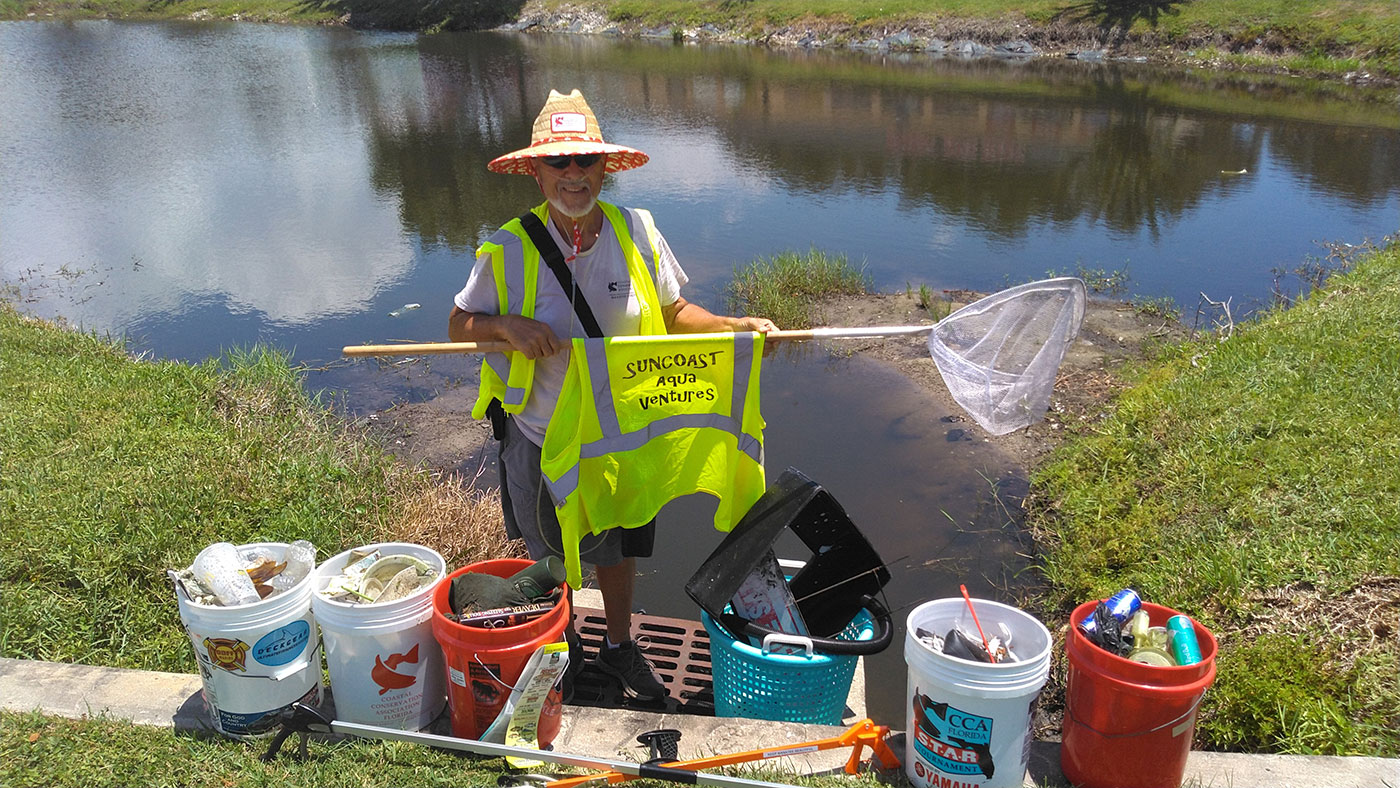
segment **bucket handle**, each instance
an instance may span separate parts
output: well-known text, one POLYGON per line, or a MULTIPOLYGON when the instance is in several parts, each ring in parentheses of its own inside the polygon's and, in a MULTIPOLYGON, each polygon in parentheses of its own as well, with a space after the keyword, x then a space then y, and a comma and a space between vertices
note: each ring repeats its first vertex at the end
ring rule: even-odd
POLYGON ((773 644, 784 644, 804 648, 806 658, 814 657, 814 645, 812 639, 805 636, 784 634, 774 632, 764 636, 761 648, 765 655, 770 653, 773 649, 773 644))
MULTIPOLYGON (((865 596, 862 600, 862 605, 872 618, 877 630, 869 640, 848 641, 833 638, 813 637, 809 638, 811 644, 825 654, 840 655, 868 655, 881 652, 892 642, 894 629, 890 612, 879 600, 871 596, 865 596)), ((786 634, 734 616, 735 623, 742 623, 741 629, 744 634, 752 637, 765 639, 772 634, 786 634)))
POLYGON ((1184 713, 1169 721, 1148 730, 1129 733, 1110 734, 1099 730, 1078 717, 1075 713, 1071 704, 1066 703, 1066 712, 1073 721, 1093 732, 1101 737, 1111 739, 1130 738, 1150 734, 1177 725, 1195 713, 1204 697, 1203 692, 1184 713))

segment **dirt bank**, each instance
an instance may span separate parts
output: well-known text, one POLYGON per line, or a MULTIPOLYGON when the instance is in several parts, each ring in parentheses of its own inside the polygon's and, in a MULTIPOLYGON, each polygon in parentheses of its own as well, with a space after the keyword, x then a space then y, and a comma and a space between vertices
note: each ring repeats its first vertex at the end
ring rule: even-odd
MULTIPOLYGON (((1046 419, 1032 427, 999 437, 987 435, 969 418, 959 427, 974 435, 993 441, 1027 471, 1061 441, 1066 422, 1100 418, 1122 385, 1118 373, 1124 363, 1142 356, 1153 344, 1181 338, 1186 334, 1178 324, 1142 315, 1122 302, 1092 299, 1080 334, 1064 359, 1046 419)), ((390 450, 409 462, 422 463, 435 470, 480 477, 483 484, 494 484, 494 452, 485 423, 471 420, 470 411, 477 392, 471 385, 448 390, 427 402, 400 405, 380 413, 376 420, 390 450)), ((861 355, 891 367, 957 411, 921 336, 876 340, 844 340, 832 346, 832 352, 861 355)), ((826 303, 821 310, 821 324, 833 326, 901 325, 933 323, 933 316, 919 305, 917 297, 902 293, 846 297, 826 303)), ((944 294, 956 304, 971 302, 978 294, 959 292, 944 294)))

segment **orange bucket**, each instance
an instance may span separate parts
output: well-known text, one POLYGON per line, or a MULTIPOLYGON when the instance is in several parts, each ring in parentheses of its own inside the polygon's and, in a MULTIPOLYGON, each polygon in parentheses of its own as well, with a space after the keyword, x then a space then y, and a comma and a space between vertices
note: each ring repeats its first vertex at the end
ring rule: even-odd
MULTIPOLYGON (((468 565, 449 574, 434 592, 432 630, 443 652, 447 678, 448 698, 453 736, 477 740, 495 719, 504 706, 530 657, 543 645, 562 641, 572 615, 567 595, 545 615, 519 625, 490 628, 465 626, 444 617, 451 612, 450 599, 452 580, 460 574, 474 572, 509 577, 530 566, 533 562, 521 559, 494 559, 468 565)), ((546 697, 536 737, 542 749, 557 735, 561 723, 562 695, 557 684, 546 697)))
MULTIPOLYGON (((1163 667, 1134 662, 1097 647, 1072 623, 1067 640, 1068 684, 1061 747, 1061 771, 1070 782, 1083 788, 1179 788, 1192 742, 1198 705, 1215 677, 1216 642, 1209 630, 1192 620, 1203 660, 1195 665, 1163 667)), ((1143 602, 1151 626, 1163 626, 1177 611, 1158 605, 1143 602)), ((1099 601, 1082 604, 1072 614, 1071 623, 1090 617, 1099 601)))

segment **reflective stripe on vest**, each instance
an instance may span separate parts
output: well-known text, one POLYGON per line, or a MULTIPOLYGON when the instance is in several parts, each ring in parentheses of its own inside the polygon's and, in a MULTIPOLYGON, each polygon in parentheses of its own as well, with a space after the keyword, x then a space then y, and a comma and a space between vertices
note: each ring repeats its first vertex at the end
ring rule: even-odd
MULTIPOLYGON (((541 262, 540 255, 517 218, 508 222, 478 248, 477 255, 489 254, 498 297, 497 314, 514 314, 534 318, 541 262)), ((665 324, 655 285, 656 258, 656 230, 649 211, 620 208, 600 201, 599 205, 622 249, 641 310, 638 334, 665 334, 665 324)), ((491 400, 500 399, 507 413, 520 413, 524 408, 533 384, 534 361, 514 351, 484 354, 479 394, 472 412, 474 418, 482 418, 491 400)), ((543 222, 549 223, 548 202, 531 209, 543 222)), ((551 274, 547 286, 559 287, 551 274)))
POLYGON ((570 584, 577 585, 582 577, 577 545, 585 535, 616 527, 635 527, 648 523, 668 500, 695 492, 708 492, 721 500, 713 522, 719 531, 729 531, 764 491, 762 421, 759 411, 759 375, 763 338, 759 333, 574 339, 573 355, 558 405, 546 435, 541 464, 546 483, 556 505, 570 584))

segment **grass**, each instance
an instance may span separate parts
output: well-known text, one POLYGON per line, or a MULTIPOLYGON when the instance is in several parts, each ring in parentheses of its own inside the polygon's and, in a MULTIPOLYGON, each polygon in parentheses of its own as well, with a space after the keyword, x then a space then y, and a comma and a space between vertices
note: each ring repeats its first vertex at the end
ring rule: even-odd
POLYGON ((1089 425, 1034 476, 1031 521, 1043 550, 1048 609, 1067 611, 1072 604, 1130 586, 1152 601, 1193 614, 1220 637, 1219 676, 1203 707, 1197 742, 1206 749, 1394 756, 1400 754, 1400 654, 1396 618, 1400 610, 1400 473, 1400 411, 1396 397, 1400 373, 1400 249, 1391 244, 1293 304, 1236 327, 1230 339, 1207 338, 1173 348, 1121 397, 1111 418, 1089 425))
POLYGON ((804 254, 788 251, 759 259, 738 270, 726 290, 729 312, 768 317, 782 329, 795 330, 811 328, 817 321, 815 309, 822 300, 838 295, 860 295, 869 291, 869 279, 865 274, 851 266, 844 255, 830 255, 815 248, 804 254))
MULTIPOLYGON (((1027 38, 1042 45, 1054 45, 1071 37, 1188 53, 1187 60, 1201 65, 1273 69, 1279 67, 1325 76, 1361 71, 1400 78, 1400 8, 1385 0, 1178 0, 1139 4, 1050 0, 1022 0, 1016 3, 978 0, 724 0, 592 0, 581 5, 601 11, 616 23, 668 28, 682 37, 684 29, 709 24, 759 40, 790 25, 834 32, 839 41, 881 36, 891 26, 927 29, 942 37, 1027 38)), ((515 5, 466 2, 420 3, 422 15, 409 3, 388 4, 365 0, 0 0, 0 19, 97 18, 158 19, 206 18, 323 24, 337 21, 344 13, 381 14, 391 7, 401 25, 417 19, 469 20, 483 16, 498 19, 497 6, 509 14, 515 5)), ((581 4, 563 0, 535 0, 531 7, 576 8, 581 4)))
POLYGON ((234 352, 225 359, 197 365, 133 360, 120 346, 105 339, 24 318, 8 305, 0 306, 0 546, 0 653, 6 656, 193 673, 196 666, 181 629, 165 570, 188 565, 203 546, 216 541, 313 541, 323 558, 372 540, 407 539, 438 548, 455 564, 509 552, 499 536, 499 515, 491 499, 402 466, 370 442, 348 433, 340 420, 306 395, 284 355, 266 348, 234 352))

